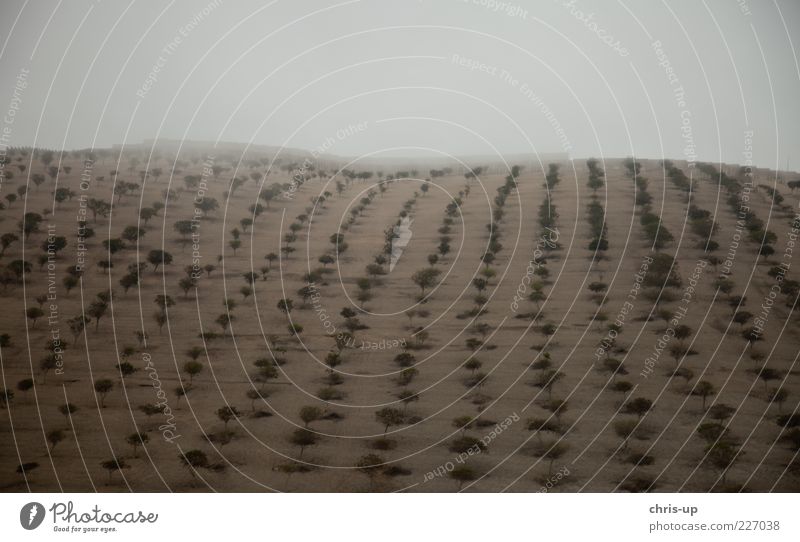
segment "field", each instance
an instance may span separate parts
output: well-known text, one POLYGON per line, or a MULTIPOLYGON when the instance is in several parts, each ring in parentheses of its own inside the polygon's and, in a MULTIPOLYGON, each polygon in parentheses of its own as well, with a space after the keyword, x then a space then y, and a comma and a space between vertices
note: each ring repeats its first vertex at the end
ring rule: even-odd
POLYGON ((622 159, 524 164, 446 164, 430 169, 315 163, 304 155, 155 152, 137 149, 63 153, 15 149, 5 165, 0 218, 2 408, 0 412, 0 487, 5 491, 158 491, 427 492, 798 491, 800 325, 794 308, 799 290, 793 256, 800 219, 800 199, 790 176, 729 166, 622 159), (395 236, 403 217, 412 235, 404 247, 395 236))

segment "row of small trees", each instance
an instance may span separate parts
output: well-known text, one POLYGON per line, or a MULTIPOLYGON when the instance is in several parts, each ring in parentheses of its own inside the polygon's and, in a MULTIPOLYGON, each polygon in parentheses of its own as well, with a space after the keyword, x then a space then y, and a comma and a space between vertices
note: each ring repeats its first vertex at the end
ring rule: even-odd
POLYGON ((605 186, 605 173, 603 169, 599 167, 597 159, 591 158, 586 162, 589 173, 588 187, 593 191, 590 202, 587 206, 588 221, 590 228, 591 239, 588 248, 594 252, 603 252, 607 250, 609 246, 607 236, 606 215, 605 211, 596 194, 597 190, 605 186))
POLYGON ((652 212, 651 207, 652 198, 647 190, 648 184, 648 180, 639 174, 641 171, 641 164, 633 159, 626 159, 624 162, 628 174, 634 181, 636 188, 635 204, 641 207, 640 223, 646 236, 651 243, 654 250, 660 250, 675 238, 672 235, 664 225, 661 218, 652 212))
MULTIPOLYGON (((697 206, 696 204, 690 202, 687 213, 689 225, 693 233, 702 239, 697 248, 700 248, 706 252, 714 252, 719 248, 719 244, 712 239, 717 230, 717 225, 710 212, 697 206)), ((685 174, 682 170, 669 161, 664 161, 664 167, 667 175, 674 185, 687 194, 693 190, 692 182, 685 174)))
POLYGON ((742 195, 745 191, 745 185, 738 179, 728 175, 723 171, 719 171, 712 164, 702 163, 697 166, 699 170, 708 175, 710 179, 715 181, 728 192, 727 202, 731 211, 735 213, 738 219, 743 222, 751 240, 759 244, 759 254, 766 260, 775 253, 774 245, 777 241, 777 235, 772 231, 765 229, 765 223, 755 213, 750 206, 742 204, 742 195))

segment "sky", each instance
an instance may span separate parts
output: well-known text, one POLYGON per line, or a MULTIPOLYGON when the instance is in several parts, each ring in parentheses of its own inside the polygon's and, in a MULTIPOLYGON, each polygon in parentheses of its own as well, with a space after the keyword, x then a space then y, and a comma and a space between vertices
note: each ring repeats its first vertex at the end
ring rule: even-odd
POLYGON ((4 0, 0 6, 0 101, 2 145, 74 149, 164 139, 229 141, 299 148, 343 156, 455 156, 567 152, 572 156, 667 158, 757 165, 763 168, 800 170, 800 71, 796 52, 800 39, 800 3, 795 0, 636 0, 617 1, 561 0, 502 2, 497 0, 201 1, 93 1, 4 0))

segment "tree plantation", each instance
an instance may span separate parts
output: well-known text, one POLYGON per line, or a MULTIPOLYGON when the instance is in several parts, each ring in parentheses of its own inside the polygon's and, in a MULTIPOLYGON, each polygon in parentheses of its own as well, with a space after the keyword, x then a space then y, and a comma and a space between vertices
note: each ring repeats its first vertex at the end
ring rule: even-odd
POLYGON ((445 162, 376 165, 255 148, 243 153, 191 150, 180 152, 134 145, 124 150, 64 151, 15 147, 7 152, 0 218, 0 352, 3 380, 0 392, 0 484, 9 491, 145 491, 496 492, 794 491, 800 488, 797 352, 800 348, 799 278, 792 258, 800 225, 798 181, 778 182, 770 172, 676 160, 582 159, 513 164, 445 162))

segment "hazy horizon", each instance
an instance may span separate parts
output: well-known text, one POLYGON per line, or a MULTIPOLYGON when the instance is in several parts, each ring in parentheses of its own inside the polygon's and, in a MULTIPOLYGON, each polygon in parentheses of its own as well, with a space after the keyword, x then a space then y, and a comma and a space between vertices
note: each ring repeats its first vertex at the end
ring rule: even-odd
POLYGON ((770 169, 798 169, 792 152, 800 146, 800 114, 796 102, 800 80, 794 45, 799 39, 800 5, 786 1, 764 4, 718 1, 672 5, 651 1, 630 5, 571 0, 513 4, 485 0, 381 3, 367 0, 303 2, 173 2, 163 5, 80 2, 27 2, 17 0, 2 3, 0 67, 7 75, 0 103, 17 108, 3 145, 61 149, 98 148, 150 139, 222 140, 310 150, 323 148, 340 157, 372 154, 415 156, 441 153, 461 156, 566 152, 573 156, 665 158, 745 164, 749 153, 746 134, 752 132, 752 163, 770 169))

